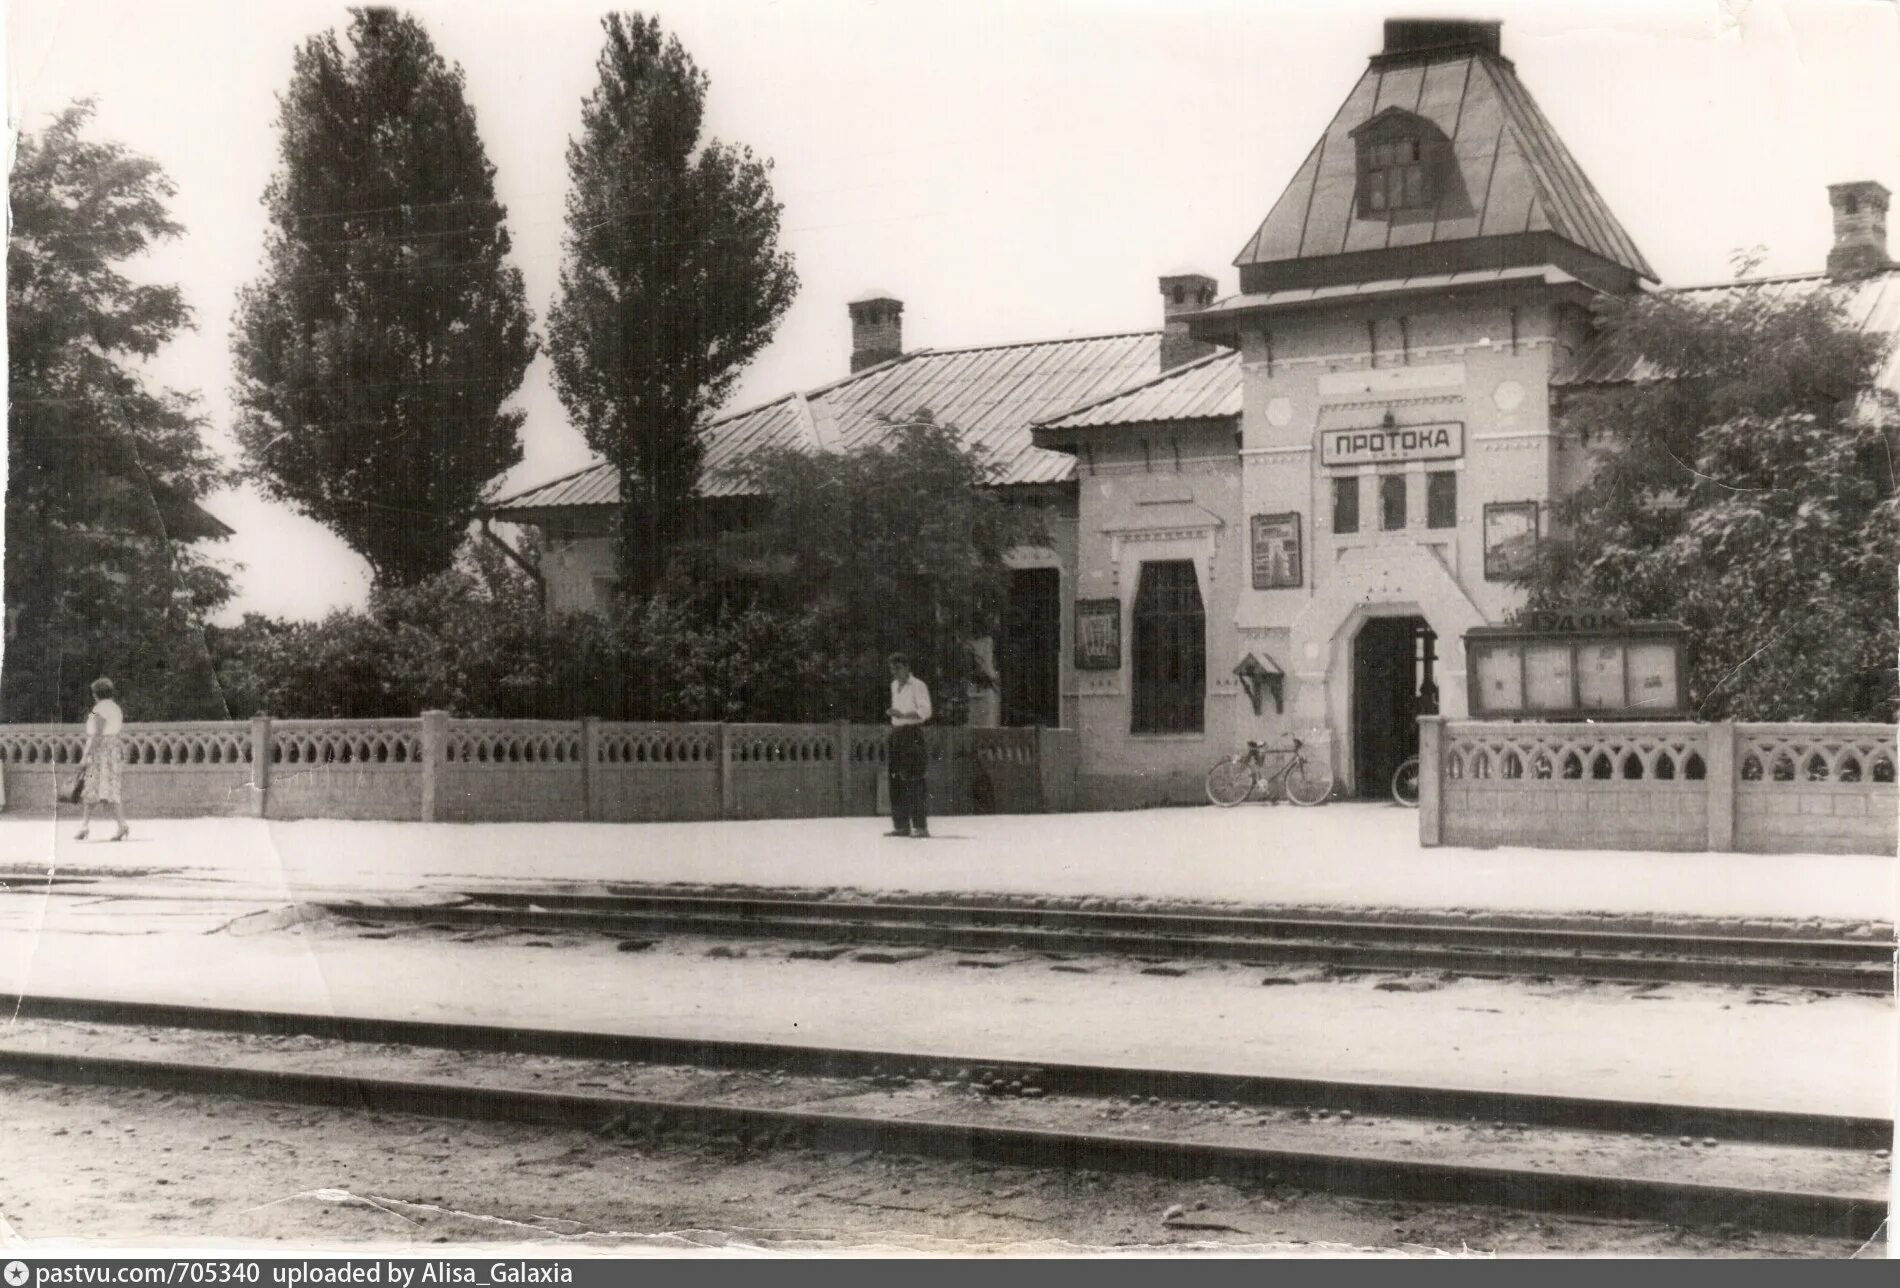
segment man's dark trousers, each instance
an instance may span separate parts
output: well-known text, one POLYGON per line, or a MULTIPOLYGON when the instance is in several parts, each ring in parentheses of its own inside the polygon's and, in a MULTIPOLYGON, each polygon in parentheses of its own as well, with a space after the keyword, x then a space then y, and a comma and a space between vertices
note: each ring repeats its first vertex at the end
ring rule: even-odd
POLYGON ((927 830, 927 752, 922 726, 895 726, 889 741, 890 796, 894 831, 927 830))

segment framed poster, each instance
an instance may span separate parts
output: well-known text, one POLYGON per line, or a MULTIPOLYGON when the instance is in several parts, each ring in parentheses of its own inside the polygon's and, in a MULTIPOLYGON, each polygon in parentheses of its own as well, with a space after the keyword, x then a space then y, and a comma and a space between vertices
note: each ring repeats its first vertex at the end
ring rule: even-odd
POLYGON ((1523 676, 1521 647, 1506 643, 1468 644, 1468 656, 1477 681, 1470 689, 1472 714, 1480 716, 1519 712, 1523 707, 1523 676))
POLYGON ((1075 606, 1075 665, 1078 670, 1118 670, 1121 665, 1121 608, 1119 599, 1077 600, 1075 606))
POLYGON ((1484 506, 1484 576, 1486 580, 1510 580, 1530 572, 1535 567, 1538 539, 1538 502, 1489 503, 1484 506))
POLYGON ((1295 513, 1253 515, 1251 521, 1253 588, 1259 590, 1300 587, 1303 583, 1300 541, 1300 515, 1295 513))
POLYGON ((1514 626, 1479 626, 1465 633, 1469 711, 1477 718, 1612 719, 1661 719, 1685 717, 1686 631, 1680 624, 1666 622, 1635 622, 1572 632, 1537 632, 1514 626))

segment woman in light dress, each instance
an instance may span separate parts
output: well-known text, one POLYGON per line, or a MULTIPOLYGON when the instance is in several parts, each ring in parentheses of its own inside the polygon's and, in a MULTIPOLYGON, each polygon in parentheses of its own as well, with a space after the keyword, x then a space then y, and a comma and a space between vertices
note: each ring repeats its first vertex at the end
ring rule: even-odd
POLYGON ((110 679, 100 678, 92 683, 91 690, 96 701, 86 720, 87 739, 80 763, 82 781, 81 804, 81 827, 75 838, 83 841, 88 836, 91 811, 99 804, 108 805, 119 827, 112 841, 123 841, 129 832, 122 805, 122 780, 125 755, 121 735, 124 719, 122 710, 113 698, 114 687, 110 679))

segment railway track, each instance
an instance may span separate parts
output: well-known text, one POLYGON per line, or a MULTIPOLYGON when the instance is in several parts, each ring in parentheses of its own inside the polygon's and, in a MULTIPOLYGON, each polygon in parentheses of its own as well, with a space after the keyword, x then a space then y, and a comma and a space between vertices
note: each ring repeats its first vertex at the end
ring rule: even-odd
POLYGON ((336 901, 322 905, 334 915, 361 922, 457 929, 502 927, 531 931, 579 931, 624 936, 694 935, 922 947, 961 951, 1024 950, 1071 955, 1106 954, 1165 960, 1216 960, 1259 965, 1322 965, 1340 971, 1437 971, 1477 977, 1558 977, 1634 983, 1704 983, 1892 995, 1893 947, 1876 941, 1535 929, 1461 924, 1194 914, 1107 912, 935 904, 639 893, 581 894, 467 892, 457 902, 408 906, 336 901))
POLYGON ((14 1002, 20 1019, 71 1023, 62 1034, 45 1028, 11 1034, 0 1046, 0 1075, 74 1085, 129 1087, 467 1120, 541 1124, 658 1138, 675 1131, 715 1135, 747 1149, 791 1145, 1049 1168, 1135 1171, 1178 1178, 1269 1182, 1356 1197, 1480 1205, 1694 1225, 1727 1224, 1857 1239, 1871 1238, 1885 1220, 1885 1164, 1873 1158, 1891 1142, 1892 1124, 1882 1120, 1115 1067, 1040 1065, 906 1053, 233 1010, 28 995, 14 1002), (829 1090, 790 1105, 708 1097, 499 1086, 469 1078, 376 1077, 309 1067, 412 1048, 637 1064, 770 1072, 770 1087, 800 1080, 861 1079, 863 1089, 829 1090), (1744 1151, 1763 1177, 1846 1177, 1852 1183, 1762 1186, 1673 1179, 1655 1166, 1624 1173, 1598 1166, 1544 1168, 1534 1156, 1549 1150, 1586 1162, 1645 1133, 1702 1134, 1744 1151), (1320 1117, 1380 1124, 1381 1140, 1404 1142, 1407 1129, 1453 1130, 1449 1124, 1496 1116, 1493 1128, 1544 1133, 1517 1166, 1477 1161, 1483 1150, 1354 1147, 1313 1149, 1312 1110, 1318 1104, 1320 1117), (1089 1106, 1127 1101, 1152 1116, 1178 1105, 1224 1106, 1233 1125, 1214 1131, 1095 1122, 1089 1106), (300 1036, 334 1044, 319 1054, 299 1049, 278 1066, 242 1043, 213 1058, 180 1045, 192 1058, 162 1058, 181 1032, 230 1039, 300 1036), (1031 1090, 1055 1127, 1008 1119, 1031 1090), (825 1108, 825 1097, 876 1101, 881 1113, 825 1108), (97 1028, 128 1025, 127 1041, 100 1049, 97 1028))

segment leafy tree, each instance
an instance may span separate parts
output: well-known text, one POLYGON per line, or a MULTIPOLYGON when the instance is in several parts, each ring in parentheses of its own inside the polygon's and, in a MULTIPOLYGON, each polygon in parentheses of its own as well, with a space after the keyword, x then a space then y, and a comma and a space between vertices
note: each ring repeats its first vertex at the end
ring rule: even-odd
POLYGON ((598 60, 599 84, 584 104, 581 134, 570 143, 567 160, 571 183, 560 287, 548 321, 556 389, 590 446, 619 471, 622 493, 618 559, 624 588, 641 594, 654 587, 683 536, 702 457, 700 426, 727 398, 741 370, 768 342, 797 289, 790 256, 778 248, 781 210, 769 183, 770 166, 744 147, 700 138, 708 80, 675 37, 666 37, 653 17, 612 14, 602 20, 607 42, 598 60))
POLYGON ((740 468, 756 490, 772 499, 763 519, 753 529, 724 538, 721 561, 729 584, 741 587, 752 608, 806 619, 810 635, 824 642, 830 670, 809 682, 804 718, 880 721, 887 702, 887 654, 903 650, 931 687, 938 720, 955 724, 967 718, 968 690, 991 682, 973 644, 999 631, 1008 590, 1008 549, 1047 541, 1037 513, 997 494, 986 462, 952 427, 936 424, 926 411, 911 422, 892 426, 881 441, 849 453, 810 453, 787 449, 757 453, 740 468))
POLYGON ((20 135, 10 181, 11 225, 7 255, 8 463, 5 529, 6 664, 0 699, 7 721, 75 719, 92 701, 84 686, 101 674, 124 686, 129 711, 138 719, 206 717, 223 713, 198 632, 231 592, 227 575, 196 543, 228 534, 197 502, 224 480, 194 396, 148 385, 137 367, 191 323, 192 314, 177 286, 134 283, 123 266, 181 231, 166 209, 175 189, 156 163, 117 144, 84 137, 93 108, 89 99, 67 108, 42 133, 20 135))
POLYGON ((1644 378, 1571 396, 1561 422, 1592 450, 1594 475, 1557 508, 1558 531, 1528 582, 1533 607, 1595 601, 1638 617, 1680 620, 1690 628, 1690 696, 1702 718, 1892 720, 1897 712, 1895 572, 1900 566, 1900 514, 1894 469, 1900 429, 1895 397, 1875 382, 1892 337, 1859 331, 1845 316, 1833 289, 1795 295, 1739 287, 1713 296, 1665 295, 1602 305, 1603 343, 1638 366, 1644 378))
POLYGON ((329 31, 299 49, 290 88, 280 101, 281 163, 263 198, 272 222, 264 275, 241 294, 236 319, 238 434, 251 471, 266 492, 329 526, 368 561, 379 584, 409 585, 448 567, 488 482, 520 461, 521 412, 502 410, 536 351, 519 272, 505 263, 511 244, 459 68, 445 63, 416 19, 388 9, 355 9, 347 52, 329 31))

